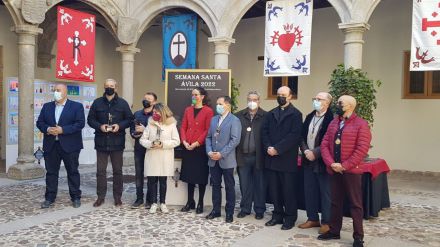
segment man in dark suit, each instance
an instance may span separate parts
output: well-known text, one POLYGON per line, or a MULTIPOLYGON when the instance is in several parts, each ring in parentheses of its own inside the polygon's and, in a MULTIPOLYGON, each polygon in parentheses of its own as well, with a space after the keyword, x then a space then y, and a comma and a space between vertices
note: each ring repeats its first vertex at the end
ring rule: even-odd
POLYGON ((293 106, 290 102, 292 98, 292 93, 289 87, 283 86, 278 89, 277 94, 277 101, 279 106, 267 113, 262 131, 262 138, 263 146, 267 153, 265 161, 265 166, 268 180, 269 196, 273 202, 274 208, 271 220, 266 223, 266 226, 273 226, 277 224, 282 224, 281 230, 288 230, 293 227, 297 219, 296 181, 297 177, 297 164, 298 148, 301 139, 302 121, 302 115, 300 111, 293 106))
POLYGON ((58 84, 55 86, 54 101, 44 104, 39 116, 36 124, 39 130, 44 133, 43 144, 44 157, 46 170, 46 184, 45 201, 41 204, 41 208, 47 208, 53 205, 57 194, 59 171, 62 160, 67 172, 69 191, 73 207, 78 208, 81 204, 80 175, 78 169, 80 152, 83 147, 82 136, 82 130, 85 125, 84 109, 82 104, 67 99, 67 87, 63 84, 58 84))
POLYGON ((206 152, 209 157, 208 164, 210 168, 212 187, 212 195, 213 209, 210 214, 205 217, 208 219, 213 219, 221 216, 221 191, 222 175, 225 184, 226 198, 226 203, 225 207, 226 215, 226 222, 230 224, 233 220, 233 216, 235 203, 235 182, 233 173, 234 169, 237 165, 236 158, 236 148, 240 142, 241 134, 241 127, 240 120, 230 112, 231 110, 231 98, 228 96, 221 96, 217 100, 216 110, 218 114, 212 118, 206 139, 206 152))

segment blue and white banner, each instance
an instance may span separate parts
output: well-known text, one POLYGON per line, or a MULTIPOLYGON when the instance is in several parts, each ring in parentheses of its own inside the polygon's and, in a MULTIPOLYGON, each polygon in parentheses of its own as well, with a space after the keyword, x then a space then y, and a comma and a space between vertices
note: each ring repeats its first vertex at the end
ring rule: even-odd
POLYGON ((310 56, 311 36, 312 24, 313 0, 285 0, 283 1, 267 1, 266 6, 265 46, 264 76, 297 76, 310 74, 310 56))
POLYGON ((162 78, 165 79, 165 69, 192 69, 196 68, 197 26, 197 15, 193 14, 185 14, 187 15, 171 16, 164 16, 162 21, 163 37, 163 69, 162 78))

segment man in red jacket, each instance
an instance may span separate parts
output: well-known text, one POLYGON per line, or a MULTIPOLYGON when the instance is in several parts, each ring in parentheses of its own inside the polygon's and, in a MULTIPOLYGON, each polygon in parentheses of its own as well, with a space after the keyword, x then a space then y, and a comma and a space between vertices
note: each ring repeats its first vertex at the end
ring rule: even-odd
POLYGON ((350 203, 350 211, 353 221, 353 226, 354 230, 353 235, 354 240, 353 245, 355 247, 363 246, 363 225, 362 190, 361 186, 362 178, 362 171, 359 167, 369 150, 371 139, 371 133, 367 122, 355 114, 356 101, 352 96, 344 95, 338 99, 336 114, 340 117, 336 117, 330 124, 321 145, 321 154, 330 176, 331 190, 331 208, 330 231, 317 237, 321 240, 340 239, 340 231, 342 226, 344 197, 348 196, 350 203))

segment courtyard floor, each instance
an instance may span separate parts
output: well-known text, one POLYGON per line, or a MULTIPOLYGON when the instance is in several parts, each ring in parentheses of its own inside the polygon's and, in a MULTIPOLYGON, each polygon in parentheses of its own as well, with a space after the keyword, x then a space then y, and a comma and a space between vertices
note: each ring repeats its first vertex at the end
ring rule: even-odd
MULTIPOLYGON (((318 228, 303 230, 296 227, 288 231, 282 231, 279 226, 265 228, 264 223, 271 218, 270 212, 265 214, 265 220, 256 220, 253 215, 240 219, 235 218, 232 224, 224 224, 224 217, 209 221, 203 218, 211 209, 205 205, 205 215, 178 212, 180 207, 170 206, 170 214, 149 214, 144 208, 131 210, 130 205, 135 198, 135 186, 132 177, 134 170, 133 166, 124 168, 125 179, 123 200, 124 204, 122 208, 116 208, 112 205, 111 184, 105 205, 97 209, 92 206, 95 199, 96 183, 94 166, 82 166, 81 171, 82 206, 77 209, 72 208, 68 194, 67 181, 63 170, 60 180, 58 197, 54 207, 42 210, 40 206, 44 193, 44 179, 28 181, 15 181, 0 177, 0 246, 177 246, 287 246, 351 246, 352 240, 351 235, 352 227, 350 218, 345 218, 340 240, 324 242, 316 240, 318 228)), ((440 246, 440 177, 399 173, 391 173, 388 178, 391 201, 391 208, 381 211, 378 218, 364 221, 365 239, 366 246, 440 246)), ((305 212, 300 209, 297 225, 306 220, 305 212)), ((235 210, 238 212, 238 202, 235 210)))

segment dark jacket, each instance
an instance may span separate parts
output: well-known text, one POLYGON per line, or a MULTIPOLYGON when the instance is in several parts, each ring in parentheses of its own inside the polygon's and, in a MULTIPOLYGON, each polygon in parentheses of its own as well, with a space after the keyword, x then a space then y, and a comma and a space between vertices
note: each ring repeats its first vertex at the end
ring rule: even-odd
POLYGON ((274 108, 269 112, 266 115, 262 131, 262 137, 263 147, 265 151, 265 168, 276 171, 289 172, 297 172, 297 160, 299 145, 301 140, 302 122, 302 113, 291 104, 290 104, 283 110, 279 107, 274 108), (270 156, 267 153, 267 148, 271 146, 277 150, 278 155, 270 156))
POLYGON ((305 169, 309 168, 314 170, 312 171, 321 173, 326 172, 326 168, 325 164, 322 159, 321 154, 321 148, 320 146, 323 138, 327 130, 328 126, 334 117, 332 112, 329 108, 323 117, 322 122, 319 128, 314 130, 318 132, 317 133, 314 144, 314 149, 310 149, 307 144, 307 138, 309 131, 309 127, 312 121, 312 120, 316 113, 316 111, 312 111, 311 113, 307 115, 303 125, 301 145, 300 146, 301 152, 303 153, 302 160, 302 164, 305 169), (310 161, 304 156, 304 151, 308 149, 313 152, 316 159, 314 161, 310 161))
MULTIPOLYGON (((148 119, 152 116, 152 111, 148 113, 145 113, 144 109, 143 109, 136 111, 134 114, 134 119, 138 120, 140 124, 141 124, 145 127, 147 127, 148 123, 148 119)), ((146 152, 146 148, 142 146, 139 142, 140 136, 139 137, 135 137, 135 125, 134 120, 130 125, 130 133, 132 138, 136 140, 135 141, 134 150, 136 151, 145 153, 146 152)))
POLYGON ((98 151, 122 151, 125 147, 125 129, 129 127, 133 120, 133 115, 127 102, 116 94, 112 100, 108 101, 105 95, 102 97, 96 99, 91 106, 87 120, 89 125, 90 126, 95 129, 95 149, 98 151), (108 124, 109 118, 109 112, 112 116, 112 124, 119 124, 119 131, 115 133, 111 132, 102 132, 100 128, 102 124, 108 124))
MULTIPOLYGON (((75 101, 67 100, 59 119, 58 126, 62 127, 64 133, 58 136, 59 141, 62 148, 67 153, 79 151, 83 149, 82 130, 85 125, 85 118, 83 105, 75 101)), ((46 134, 48 127, 56 127, 55 112, 55 100, 44 104, 36 123, 37 128, 44 134, 43 143, 43 151, 47 152, 51 151, 55 142, 55 136, 46 134)))
POLYGON ((249 111, 248 107, 234 114, 239 118, 242 127, 240 143, 237 147, 236 152, 238 166, 244 166, 243 151, 243 145, 245 141, 246 136, 248 127, 251 127, 252 134, 254 134, 254 138, 256 150, 255 154, 256 156, 256 168, 260 169, 264 167, 264 156, 265 152, 263 149, 261 138, 261 134, 264 118, 267 112, 260 108, 258 110, 255 115, 251 123, 251 120, 249 111))
MULTIPOLYGON (((359 166, 367 155, 370 147, 371 137, 372 139, 371 133, 367 121, 358 116, 354 112, 345 122, 341 138, 341 163, 345 170, 344 173, 357 174, 362 174, 363 170, 359 166)), ((336 134, 339 128, 341 119, 337 117, 330 123, 321 145, 322 158, 327 166, 327 170, 330 175, 334 173, 331 167, 331 164, 335 163, 334 155, 335 139, 336 134)))

